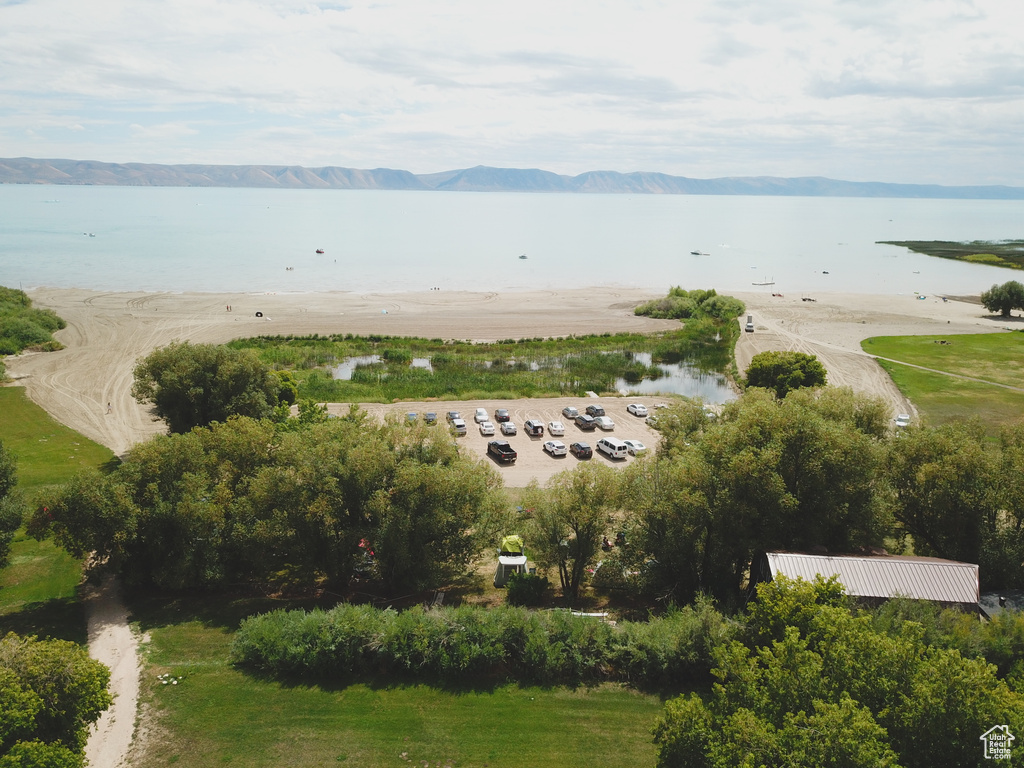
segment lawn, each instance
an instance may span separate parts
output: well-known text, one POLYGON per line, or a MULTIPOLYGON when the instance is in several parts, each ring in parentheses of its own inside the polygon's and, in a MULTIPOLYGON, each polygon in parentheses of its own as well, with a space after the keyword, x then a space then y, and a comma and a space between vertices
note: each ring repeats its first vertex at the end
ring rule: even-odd
POLYGON ((337 764, 365 767, 402 765, 515 767, 527 765, 564 766, 643 766, 656 761, 651 729, 663 706, 659 698, 614 685, 580 689, 477 685, 454 691, 419 685, 392 683, 325 686, 259 679, 229 666, 226 659, 237 620, 246 613, 279 606, 211 600, 166 602, 143 600, 133 603, 133 615, 151 639, 144 649, 148 659, 142 694, 154 719, 145 758, 132 764, 144 768, 179 764, 198 767, 230 764, 250 766, 301 766, 337 764), (161 673, 179 678, 178 684, 162 684, 161 673))
MULTIPOLYGON (((0 570, 0 634, 13 631, 85 642, 84 614, 77 598, 77 587, 81 579, 81 563, 50 542, 39 542, 28 537, 22 528, 13 541, 9 566, 0 570)), ((17 459, 19 489, 25 493, 30 503, 49 486, 66 481, 81 469, 102 467, 115 459, 112 452, 53 420, 47 413, 28 399, 22 387, 0 387, 0 440, 17 459)))
POLYGON ((992 435, 1004 424, 1019 419, 1024 413, 1024 393, 984 382, 1024 388, 1024 332, 939 336, 899 336, 870 338, 862 342, 862 348, 868 353, 893 360, 981 380, 975 381, 945 375, 882 360, 880 364, 888 371, 901 392, 915 404, 927 424, 936 425, 959 419, 978 417, 992 435))
POLYGON ((115 459, 111 451, 52 419, 44 410, 29 400, 22 387, 0 387, 0 440, 17 459, 19 487, 28 494, 48 485, 65 482, 82 469, 100 467, 115 459))

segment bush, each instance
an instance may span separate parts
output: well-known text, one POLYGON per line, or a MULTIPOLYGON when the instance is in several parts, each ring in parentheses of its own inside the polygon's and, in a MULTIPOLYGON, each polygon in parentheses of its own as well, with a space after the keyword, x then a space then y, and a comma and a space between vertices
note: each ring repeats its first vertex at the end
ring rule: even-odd
MULTIPOLYGON (((476 679, 507 679, 543 685, 623 680, 638 686, 661 688, 709 678, 713 649, 734 637, 734 627, 706 601, 666 616, 639 623, 623 622, 617 626, 565 611, 535 612, 510 605, 488 610, 473 606, 432 610, 380 611, 367 606, 341 605, 329 611, 282 611, 251 617, 241 625, 231 648, 232 663, 275 676, 299 676, 319 680, 346 680, 363 675, 388 675, 462 685, 469 675, 476 679)), ((541 580, 522 578, 519 583, 536 583, 541 580)))
POLYGON ((525 574, 513 573, 510 577, 507 584, 507 600, 510 605, 517 606, 537 606, 543 603, 549 583, 548 579, 534 574, 525 574))

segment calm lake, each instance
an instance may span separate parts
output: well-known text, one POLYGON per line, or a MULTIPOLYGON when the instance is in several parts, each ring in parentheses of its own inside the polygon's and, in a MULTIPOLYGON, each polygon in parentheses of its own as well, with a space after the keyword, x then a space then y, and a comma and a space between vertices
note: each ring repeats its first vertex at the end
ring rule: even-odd
POLYGON ((875 243, 879 240, 984 240, 1022 237, 1024 201, 436 192, 0 185, 0 284, 26 288, 44 285, 102 290, 284 292, 334 291, 395 292, 426 289, 500 291, 601 286, 640 287, 663 293, 671 284, 731 291, 818 292, 832 290, 885 294, 977 292, 1021 274, 1011 270, 940 260, 875 243), (754 287, 753 282, 775 281, 774 287, 754 287))

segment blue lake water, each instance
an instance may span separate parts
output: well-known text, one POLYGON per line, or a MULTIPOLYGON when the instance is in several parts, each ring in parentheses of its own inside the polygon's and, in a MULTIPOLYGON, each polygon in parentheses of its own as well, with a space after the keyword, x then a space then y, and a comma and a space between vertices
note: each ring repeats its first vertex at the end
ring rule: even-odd
POLYGON ((931 258, 875 243, 879 240, 996 240, 1022 237, 1024 201, 485 193, 0 185, 0 284, 26 288, 44 285, 105 290, 282 292, 452 290, 508 291, 596 286, 638 287, 660 292, 672 285, 734 291, 909 293, 975 293, 1009 279, 1019 279, 1020 272, 931 258), (752 283, 773 280, 774 287, 754 287, 752 283))

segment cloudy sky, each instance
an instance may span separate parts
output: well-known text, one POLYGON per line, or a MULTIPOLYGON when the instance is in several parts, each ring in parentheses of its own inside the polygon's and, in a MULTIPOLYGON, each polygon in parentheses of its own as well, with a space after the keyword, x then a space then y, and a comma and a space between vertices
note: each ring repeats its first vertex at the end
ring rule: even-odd
POLYGON ((310 2, 298 0, 0 0, 0 156, 88 159, 115 162, 336 165, 360 168, 393 167, 424 173, 479 165, 538 168, 574 175, 587 170, 656 171, 701 178, 736 175, 820 175, 851 180, 954 184, 1024 184, 1024 8, 1018 0, 682 0, 639 2, 595 0, 365 0, 310 2))

